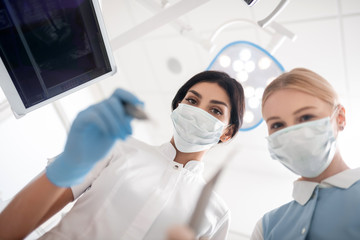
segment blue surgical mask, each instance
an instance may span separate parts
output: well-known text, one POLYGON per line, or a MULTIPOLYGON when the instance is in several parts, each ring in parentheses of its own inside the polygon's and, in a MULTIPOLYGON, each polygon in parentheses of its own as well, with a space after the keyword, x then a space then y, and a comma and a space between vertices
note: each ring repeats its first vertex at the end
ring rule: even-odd
POLYGON ((278 131, 267 137, 268 143, 268 149, 272 158, 281 162, 285 166, 296 174, 310 178, 316 177, 322 173, 330 164, 335 154, 336 148, 336 139, 334 135, 330 116, 322 119, 294 125, 278 131))
POLYGON ((174 132, 174 140, 176 148, 180 151, 186 153, 193 152, 197 152, 209 149, 213 146, 217 144, 222 134, 225 124, 207 112, 197 107, 192 106, 187 104, 179 104, 177 108, 172 112, 171 116, 173 123, 175 131, 174 132))

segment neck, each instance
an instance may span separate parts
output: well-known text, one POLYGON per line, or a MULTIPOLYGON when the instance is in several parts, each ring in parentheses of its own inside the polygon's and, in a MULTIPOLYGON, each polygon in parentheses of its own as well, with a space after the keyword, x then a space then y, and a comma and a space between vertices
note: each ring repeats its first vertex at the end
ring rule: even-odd
POLYGON ((318 176, 314 178, 310 178, 302 177, 298 180, 302 180, 315 182, 319 182, 319 183, 325 179, 337 174, 348 169, 350 169, 349 168, 343 160, 338 150, 337 150, 334 157, 332 161, 326 170, 324 171, 318 176))
POLYGON ((185 153, 178 150, 175 145, 174 139, 173 137, 170 141, 170 142, 174 147, 176 150, 176 155, 174 161, 184 165, 185 166, 188 162, 192 160, 201 161, 206 151, 195 152, 191 153, 185 153))

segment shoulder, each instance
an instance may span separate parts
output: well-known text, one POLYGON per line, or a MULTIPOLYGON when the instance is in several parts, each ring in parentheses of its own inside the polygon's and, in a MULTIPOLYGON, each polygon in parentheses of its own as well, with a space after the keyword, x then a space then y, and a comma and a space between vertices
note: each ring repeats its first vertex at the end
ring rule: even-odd
POLYGON ((295 201, 291 201, 278 207, 266 213, 264 216, 274 216, 283 214, 284 212, 288 210, 289 207, 295 203, 295 201))
POLYGON ((130 136, 125 141, 121 140, 117 141, 115 145, 115 148, 119 149, 122 148, 141 148, 154 147, 149 144, 145 143, 145 142, 130 136))
POLYGON ((121 155, 125 153, 127 153, 137 151, 154 151, 156 148, 156 146, 151 145, 140 140, 132 137, 128 137, 125 141, 117 141, 112 150, 112 152, 116 155, 120 154, 121 155))
POLYGON ((294 204, 297 205, 296 201, 291 201, 287 203, 266 213, 263 217, 262 219, 263 227, 270 227, 274 224, 286 214, 286 213, 294 204))

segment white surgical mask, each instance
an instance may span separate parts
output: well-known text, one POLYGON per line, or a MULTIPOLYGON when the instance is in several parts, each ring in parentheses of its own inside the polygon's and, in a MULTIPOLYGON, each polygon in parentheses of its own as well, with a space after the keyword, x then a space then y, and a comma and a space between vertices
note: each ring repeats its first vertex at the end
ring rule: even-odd
POLYGON ((225 125, 224 123, 205 111, 197 107, 192 106, 187 104, 179 104, 177 108, 172 112, 171 116, 173 123, 175 131, 174 132, 174 139, 176 147, 179 151, 187 153, 193 152, 197 152, 209 149, 213 146, 218 143, 222 134, 225 125))
POLYGON ((294 125, 278 131, 267 137, 268 143, 268 147, 271 157, 276 160, 279 160, 282 164, 295 173, 304 177, 313 178, 321 174, 330 164, 334 156, 336 149, 336 139, 334 135, 330 116, 322 119, 294 125))

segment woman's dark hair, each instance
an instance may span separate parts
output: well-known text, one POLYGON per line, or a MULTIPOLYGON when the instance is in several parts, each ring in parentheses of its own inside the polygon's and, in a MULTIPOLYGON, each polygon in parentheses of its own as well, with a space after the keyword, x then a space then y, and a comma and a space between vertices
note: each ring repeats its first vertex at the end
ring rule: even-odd
POLYGON ((234 129, 232 137, 237 133, 241 126, 243 122, 243 118, 245 106, 244 93, 243 89, 240 83, 234 79, 230 77, 227 73, 218 71, 204 71, 197 74, 187 81, 178 91, 172 101, 172 109, 173 111, 184 98, 191 87, 198 83, 203 82, 207 82, 216 83, 226 91, 231 103, 231 107, 230 124, 234 124, 234 129))

